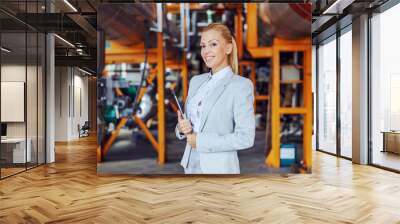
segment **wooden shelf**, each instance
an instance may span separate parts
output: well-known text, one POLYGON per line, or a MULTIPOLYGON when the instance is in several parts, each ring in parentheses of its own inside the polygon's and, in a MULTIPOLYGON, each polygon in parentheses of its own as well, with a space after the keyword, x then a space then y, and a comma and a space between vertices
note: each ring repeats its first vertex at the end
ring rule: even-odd
POLYGON ((282 64, 281 67, 284 66, 292 66, 298 69, 303 69, 304 68, 303 65, 291 64, 282 64))
POLYGON ((307 108, 301 107, 283 107, 279 108, 279 113, 282 114, 306 114, 307 112, 307 108))
POLYGON ((267 95, 256 95, 255 98, 256 101, 264 101, 269 100, 269 96, 267 95))
POLYGON ((283 84, 302 84, 305 82, 302 80, 281 80, 280 83, 283 84))
POLYGON ((251 47, 247 46, 247 49, 249 53, 250 53, 253 58, 271 58, 273 53, 273 51, 272 47, 251 47))

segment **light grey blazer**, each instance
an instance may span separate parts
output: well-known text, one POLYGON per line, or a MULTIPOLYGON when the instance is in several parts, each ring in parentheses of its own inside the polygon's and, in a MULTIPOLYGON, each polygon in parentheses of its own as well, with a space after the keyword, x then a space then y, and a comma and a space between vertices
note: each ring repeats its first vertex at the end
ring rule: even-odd
MULTIPOLYGON (((203 173, 210 174, 240 174, 240 168, 237 153, 238 150, 247 149, 253 146, 255 137, 255 118, 253 104, 254 97, 253 84, 249 79, 231 73, 221 80, 208 96, 205 102, 203 113, 201 117, 199 134, 197 132, 196 149, 200 156, 200 166, 203 173)), ((185 114, 187 114, 187 103, 194 95, 199 88, 208 78, 208 73, 195 76, 190 80, 188 96, 185 105, 185 114)), ((181 161, 181 165, 186 168, 189 161, 191 150, 191 146, 187 144, 181 161)), ((175 131, 177 137, 181 140, 186 137, 181 135, 176 127, 175 131)))

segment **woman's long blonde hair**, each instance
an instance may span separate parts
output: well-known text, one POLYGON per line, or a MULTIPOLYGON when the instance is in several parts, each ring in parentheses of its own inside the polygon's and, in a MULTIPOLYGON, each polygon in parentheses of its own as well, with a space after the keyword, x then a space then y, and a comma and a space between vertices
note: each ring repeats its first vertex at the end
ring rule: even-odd
POLYGON ((210 30, 214 30, 218 31, 227 42, 228 43, 232 44, 232 50, 230 54, 228 56, 228 63, 231 67, 234 74, 238 74, 238 62, 237 47, 236 42, 234 37, 231 33, 229 29, 226 25, 219 23, 211 23, 201 31, 205 32, 210 30))

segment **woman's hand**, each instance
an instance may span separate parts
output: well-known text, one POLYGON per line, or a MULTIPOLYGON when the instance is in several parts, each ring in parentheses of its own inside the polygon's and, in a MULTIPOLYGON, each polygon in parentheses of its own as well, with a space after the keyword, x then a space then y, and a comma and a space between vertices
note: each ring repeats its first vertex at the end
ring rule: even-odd
POLYGON ((197 134, 195 133, 191 133, 193 134, 188 134, 187 137, 187 141, 189 145, 193 148, 196 148, 196 138, 197 134))
POLYGON ((184 118, 182 114, 181 114, 179 110, 177 113, 178 119, 178 128, 180 132, 185 134, 186 135, 192 133, 192 127, 190 121, 184 118))

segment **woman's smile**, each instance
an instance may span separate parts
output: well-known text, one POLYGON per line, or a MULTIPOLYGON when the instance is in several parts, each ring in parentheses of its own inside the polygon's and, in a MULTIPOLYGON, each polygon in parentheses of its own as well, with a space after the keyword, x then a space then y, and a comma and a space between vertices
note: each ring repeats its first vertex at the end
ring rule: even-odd
POLYGON ((205 58, 206 62, 210 62, 216 57, 214 56, 206 56, 205 58))

